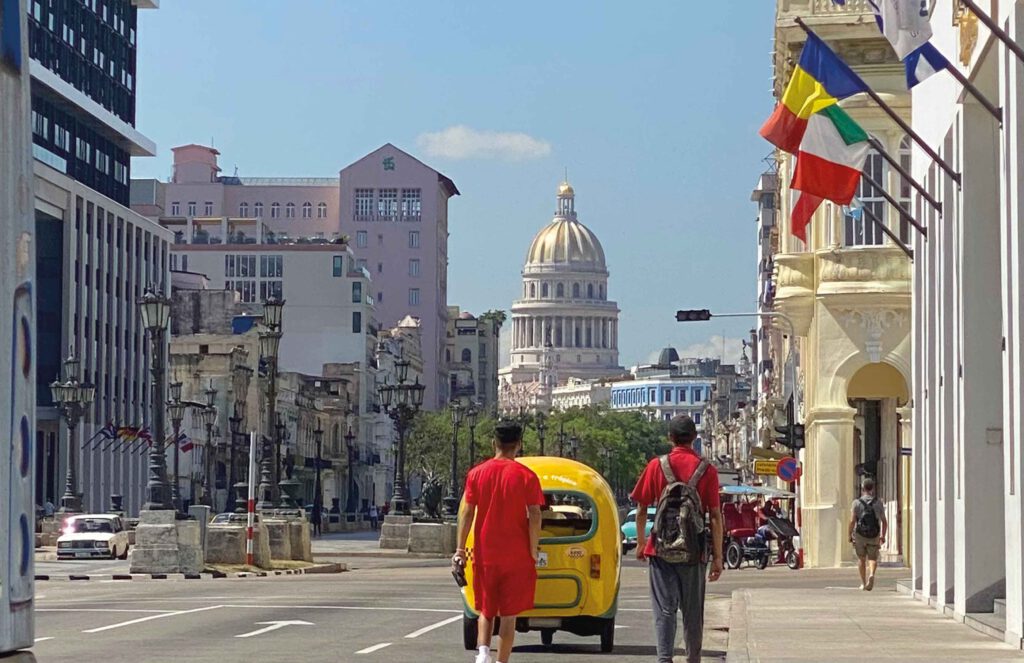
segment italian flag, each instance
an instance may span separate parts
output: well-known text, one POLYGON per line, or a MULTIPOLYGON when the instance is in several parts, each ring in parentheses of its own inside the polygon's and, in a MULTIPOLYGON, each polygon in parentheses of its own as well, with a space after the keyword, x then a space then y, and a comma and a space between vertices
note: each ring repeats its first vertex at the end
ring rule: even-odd
POLYGON ((793 190, 799 191, 800 195, 793 207, 792 220, 792 233, 806 242, 805 228, 822 200, 830 200, 842 205, 849 205, 855 195, 860 180, 862 168, 870 148, 868 134, 844 111, 835 104, 817 112, 809 118, 808 124, 797 153, 797 163, 791 186, 793 190))

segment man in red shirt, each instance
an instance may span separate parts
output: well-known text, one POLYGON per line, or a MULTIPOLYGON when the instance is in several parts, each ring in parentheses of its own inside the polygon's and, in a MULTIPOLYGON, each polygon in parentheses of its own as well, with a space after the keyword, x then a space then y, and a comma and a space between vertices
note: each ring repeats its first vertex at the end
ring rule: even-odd
MULTIPOLYGON (((723 570, 723 531, 720 507, 718 472, 713 466, 708 466, 696 486, 703 508, 710 517, 712 539, 710 550, 705 541, 702 562, 695 564, 674 564, 659 558, 656 553, 655 533, 646 538, 646 525, 648 505, 657 505, 668 483, 659 458, 654 458, 647 465, 631 495, 637 506, 637 560, 649 560, 649 575, 655 623, 658 663, 672 663, 677 625, 676 613, 681 610, 688 663, 698 663, 701 659, 707 556, 711 557, 711 571, 707 578, 711 582, 718 580, 723 570)), ((677 416, 669 423, 669 438, 674 446, 669 456, 669 464, 677 481, 686 483, 696 471, 702 460, 692 447, 697 435, 695 424, 689 416, 677 416)))
POLYGON ((468 556, 465 548, 471 522, 474 534, 473 566, 475 607, 479 614, 477 663, 492 663, 490 648, 494 618, 500 616, 498 663, 508 663, 514 640, 516 616, 533 608, 537 575, 536 570, 541 524, 541 508, 545 500, 538 477, 533 471, 514 460, 522 443, 522 427, 514 422, 500 422, 495 429, 495 457, 472 469, 467 476, 463 503, 458 518, 458 548, 453 558, 453 565, 464 566, 468 556))

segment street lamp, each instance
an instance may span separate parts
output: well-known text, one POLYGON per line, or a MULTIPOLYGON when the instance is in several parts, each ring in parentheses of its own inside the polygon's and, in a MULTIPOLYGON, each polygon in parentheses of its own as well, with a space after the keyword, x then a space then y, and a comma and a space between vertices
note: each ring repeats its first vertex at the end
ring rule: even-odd
POLYGON ((280 441, 276 439, 276 391, 277 363, 279 354, 284 301, 271 296, 263 304, 263 322, 266 330, 259 333, 259 352, 261 359, 265 363, 266 379, 266 415, 260 466, 259 500, 256 506, 260 511, 272 508, 274 503, 274 491, 280 481, 279 470, 280 441))
POLYGON ((580 440, 574 431, 569 438, 571 459, 578 460, 579 449, 580 445, 580 440))
POLYGON ((558 453, 559 457, 564 457, 564 449, 567 438, 565 431, 564 424, 564 420, 559 422, 558 445, 558 453))
POLYGON ((172 424, 172 442, 174 446, 173 465, 173 482, 171 486, 171 502, 176 511, 181 512, 182 506, 179 483, 180 453, 180 429, 183 418, 188 405, 181 401, 182 383, 176 382, 169 385, 170 400, 167 404, 167 408, 172 424))
POLYGON ((92 385, 80 382, 79 377, 80 361, 71 353, 63 363, 64 370, 63 383, 58 378, 50 385, 52 400, 65 420, 68 430, 66 449, 67 449, 67 464, 64 495, 60 499, 62 513, 77 513, 81 511, 81 503, 78 496, 77 485, 75 430, 80 419, 94 399, 95 389, 92 385))
POLYGON ((149 334, 150 341, 151 395, 153 432, 156 442, 150 447, 147 483, 147 500, 143 507, 144 510, 168 510, 173 508, 167 487, 165 445, 166 436, 165 415, 166 392, 165 375, 165 337, 170 317, 170 303, 168 299, 148 286, 142 296, 137 302, 143 327, 149 334))
POLYGON ((395 375, 398 383, 393 385, 386 382, 378 386, 378 393, 382 407, 392 420, 398 432, 398 442, 394 474, 394 489, 389 510, 392 515, 409 515, 409 506, 405 483, 405 434, 414 420, 423 402, 425 386, 420 384, 418 376, 414 384, 407 384, 409 366, 409 362, 400 356, 394 363, 395 375))
POLYGON ((450 403, 450 411, 452 423, 451 458, 449 493, 443 500, 447 516, 457 516, 459 499, 458 465, 457 459, 458 431, 465 411, 457 400, 450 403))
POLYGON ((346 513, 355 513, 357 509, 355 494, 354 467, 355 456, 354 449, 354 441, 356 437, 350 426, 344 436, 346 447, 348 463, 348 475, 347 498, 346 513))
POLYGON ((274 440, 275 444, 274 459, 274 476, 278 493, 278 498, 277 505, 281 508, 288 508, 292 506, 290 497, 284 486, 285 480, 282 479, 281 470, 282 457, 281 456, 281 446, 285 444, 286 425, 280 413, 277 413, 274 428, 274 440))
POLYGON ((215 403, 217 392, 212 386, 206 392, 206 407, 200 411, 200 419, 206 430, 206 446, 204 450, 203 465, 204 482, 203 487, 203 503, 212 509, 216 508, 213 495, 215 487, 215 480, 210 478, 214 471, 213 452, 213 429, 217 421, 217 410, 215 403))
POLYGON ((318 419, 317 428, 313 431, 316 450, 316 468, 313 506, 314 522, 321 522, 321 528, 323 525, 322 521, 323 515, 323 501, 321 476, 322 460, 322 446, 323 432, 318 419))
POLYGON ((473 467, 475 463, 475 428, 478 422, 479 412, 476 406, 471 404, 466 413, 466 420, 470 435, 470 441, 468 451, 468 460, 467 471, 473 467))

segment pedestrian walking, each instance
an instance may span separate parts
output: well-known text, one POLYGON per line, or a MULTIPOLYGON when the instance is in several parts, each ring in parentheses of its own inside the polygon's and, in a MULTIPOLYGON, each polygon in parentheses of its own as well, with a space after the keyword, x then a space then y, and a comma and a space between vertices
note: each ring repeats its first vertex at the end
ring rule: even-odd
POLYGON ((311 516, 313 528, 313 535, 317 538, 321 536, 321 532, 323 516, 323 509, 321 505, 314 502, 311 516))
POLYGON ((522 445, 522 427, 514 422, 500 422, 495 428, 494 457, 472 469, 467 477, 463 504, 460 508, 458 523, 458 547, 452 560, 454 571, 464 568, 468 558, 466 547, 471 524, 474 532, 473 571, 475 607, 479 614, 476 663, 493 663, 490 649, 494 618, 500 617, 498 663, 509 663, 515 634, 516 616, 534 607, 542 506, 545 500, 539 479, 533 471, 515 460, 522 445))
POLYGON ((371 504, 369 511, 369 517, 372 529, 377 531, 379 524, 379 513, 376 504, 371 504))
POLYGON ((677 612, 681 612, 688 663, 697 663, 701 660, 705 591, 705 581, 718 581, 723 569, 723 534, 717 469, 693 450, 697 432, 693 420, 687 416, 677 416, 670 421, 668 437, 673 446, 669 454, 652 459, 641 475, 631 495, 637 506, 637 560, 648 561, 658 663, 672 663, 677 629, 677 612), (646 536, 647 510, 652 504, 657 506, 650 538, 646 536), (711 540, 708 546, 706 518, 710 520, 711 540), (710 575, 707 570, 709 558, 711 563, 710 575))
POLYGON ((881 500, 875 496, 876 483, 872 477, 865 477, 862 482, 862 495, 853 502, 848 530, 849 540, 853 545, 858 559, 858 565, 861 581, 860 590, 870 591, 873 589, 880 548, 885 542, 888 529, 888 523, 881 500))

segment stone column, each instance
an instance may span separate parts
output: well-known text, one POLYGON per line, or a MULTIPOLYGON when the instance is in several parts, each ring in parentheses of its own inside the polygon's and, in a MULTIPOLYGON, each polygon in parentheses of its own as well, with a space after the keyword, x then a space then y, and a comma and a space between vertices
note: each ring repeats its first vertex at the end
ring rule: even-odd
POLYGON ((802 540, 806 557, 806 564, 811 567, 836 567, 853 560, 853 552, 848 540, 846 525, 849 521, 852 502, 856 495, 853 448, 855 410, 847 406, 815 407, 806 416, 807 447, 803 453, 804 467, 801 500, 803 532, 802 540))

